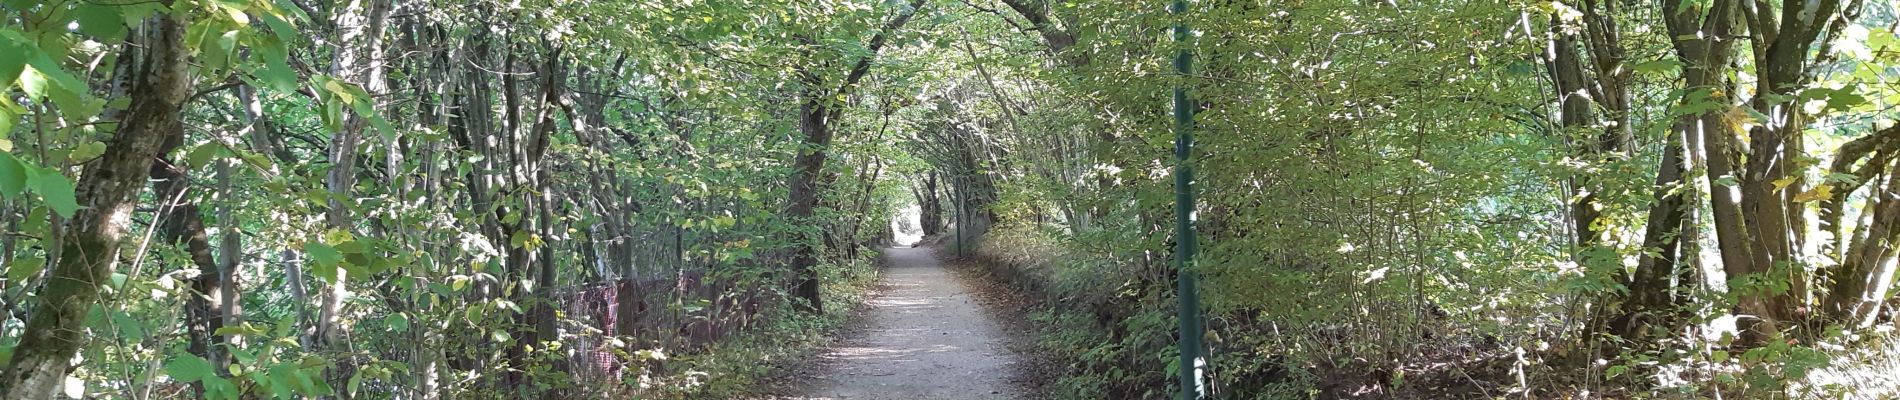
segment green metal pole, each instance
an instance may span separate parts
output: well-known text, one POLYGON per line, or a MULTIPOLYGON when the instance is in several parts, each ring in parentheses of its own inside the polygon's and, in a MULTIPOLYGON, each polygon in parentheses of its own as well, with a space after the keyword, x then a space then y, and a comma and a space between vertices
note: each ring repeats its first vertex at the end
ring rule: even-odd
POLYGON ((959 259, 963 258, 965 255, 966 236, 965 231, 967 224, 964 207, 964 200, 967 196, 964 192, 963 178, 960 174, 954 184, 956 188, 953 190, 953 197, 956 203, 955 209, 956 215, 957 232, 956 241, 957 255, 959 259))
POLYGON ((1178 370, 1180 387, 1179 400, 1199 399, 1203 394, 1202 371, 1204 363, 1201 353, 1203 332, 1197 273, 1192 270, 1193 260, 1197 250, 1197 239, 1194 224, 1195 193, 1193 189, 1194 169, 1192 163, 1194 105, 1190 102, 1186 85, 1191 70, 1192 56, 1188 46, 1190 31, 1183 18, 1187 8, 1187 0, 1174 0, 1170 11, 1178 19, 1173 28, 1177 49, 1174 61, 1177 78, 1173 92, 1174 131, 1176 135, 1175 158, 1175 196, 1176 230, 1175 267, 1177 271, 1179 310, 1178 370))

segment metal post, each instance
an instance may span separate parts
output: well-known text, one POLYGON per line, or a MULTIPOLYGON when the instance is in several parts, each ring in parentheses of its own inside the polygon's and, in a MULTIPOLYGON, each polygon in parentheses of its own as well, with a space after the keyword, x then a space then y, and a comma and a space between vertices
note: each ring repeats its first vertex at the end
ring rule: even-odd
POLYGON ((959 259, 965 257, 965 241, 967 224, 964 207, 964 200, 967 196, 964 192, 964 179, 960 173, 954 182, 953 198, 956 203, 955 209, 956 214, 957 234, 957 255, 959 259))
POLYGON ((1195 194, 1192 187, 1194 170, 1192 164, 1193 120, 1194 106, 1189 99, 1186 85, 1191 69, 1192 56, 1188 46, 1190 31, 1183 19, 1187 6, 1186 0, 1174 0, 1170 11, 1178 19, 1173 28, 1174 38, 1177 48, 1174 63, 1177 78, 1173 91, 1174 130, 1176 137, 1174 174, 1175 178, 1175 196, 1176 230, 1175 267, 1177 271, 1179 310, 1178 370, 1180 387, 1179 400, 1199 399, 1203 393, 1202 372, 1204 361, 1201 355, 1203 331, 1197 273, 1192 270, 1193 262, 1197 247, 1194 223, 1195 194))

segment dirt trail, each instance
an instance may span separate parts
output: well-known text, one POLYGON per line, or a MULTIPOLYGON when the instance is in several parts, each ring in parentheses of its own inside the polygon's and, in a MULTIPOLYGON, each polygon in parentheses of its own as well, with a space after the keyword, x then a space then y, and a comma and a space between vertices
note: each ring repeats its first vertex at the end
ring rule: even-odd
POLYGON ((885 253, 891 263, 883 279, 883 292, 871 301, 861 328, 822 356, 826 361, 815 366, 825 372, 806 375, 814 378, 802 399, 1020 399, 1009 379, 1019 360, 1007 346, 1005 330, 985 312, 984 307, 956 276, 939 264, 929 248, 892 248, 885 253))

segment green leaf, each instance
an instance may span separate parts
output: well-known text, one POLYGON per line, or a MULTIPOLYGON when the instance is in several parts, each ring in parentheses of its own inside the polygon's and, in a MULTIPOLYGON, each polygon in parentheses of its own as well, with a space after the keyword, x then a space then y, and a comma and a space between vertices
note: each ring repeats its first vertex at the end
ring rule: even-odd
POLYGON ((9 55, 0 59, 0 89, 9 88, 23 72, 27 59, 36 56, 40 53, 39 49, 13 31, 0 31, 0 54, 9 55))
POLYGON ((89 141, 84 143, 79 144, 68 153, 67 158, 70 162, 77 164, 89 161, 104 154, 106 147, 105 143, 97 141, 89 141))
POLYGON ((188 166, 197 167, 208 165, 213 158, 224 153, 224 146, 218 143, 212 142, 208 142, 192 148, 186 155, 186 162, 188 166))
MULTIPOLYGON (((28 65, 44 79, 50 79, 50 84, 43 94, 52 99, 54 103, 60 107, 65 114, 89 115, 97 112, 102 103, 97 106, 93 104, 89 86, 83 81, 65 71, 43 50, 25 58, 28 65)), ((8 40, 0 37, 0 41, 8 40)), ((26 73, 20 75, 25 78, 26 73)))
POLYGON ((360 101, 353 106, 357 113, 361 116, 378 132, 387 135, 395 135, 395 127, 374 110, 373 102, 366 99, 364 101, 360 101))
POLYGON ((231 21, 238 25, 247 25, 251 22, 249 17, 245 12, 244 6, 230 3, 221 4, 217 8, 222 10, 225 14, 231 18, 231 21))
POLYGON ((510 238, 510 246, 514 248, 526 248, 531 244, 532 238, 528 232, 524 231, 515 231, 510 238))
POLYGON ((1824 182, 1828 183, 1851 184, 1856 182, 1860 179, 1856 175, 1844 173, 1829 173, 1824 178, 1824 182))
POLYGON ((333 132, 341 131, 343 127, 343 105, 333 96, 329 96, 322 103, 323 106, 320 115, 320 119, 326 130, 333 132))
POLYGON ((385 318, 385 322, 392 331, 399 333, 407 331, 409 327, 409 322, 407 316, 401 313, 395 313, 397 314, 392 314, 385 318))
POLYGON ((346 393, 348 393, 350 397, 355 397, 359 389, 362 382, 363 373, 363 369, 357 369, 351 376, 346 384, 346 393))
POLYGON ((73 10, 76 15, 75 21, 81 33, 103 39, 109 42, 115 42, 123 38, 127 32, 122 13, 122 7, 116 5, 100 4, 93 2, 82 2, 73 10))
POLYGON ((1868 101, 1865 97, 1855 93, 1851 90, 1843 89, 1831 93, 1827 96, 1826 105, 1827 110, 1832 111, 1846 111, 1851 109, 1856 106, 1868 103, 1868 101))
POLYGON ((312 273, 328 282, 336 282, 338 278, 338 264, 343 260, 343 255, 332 246, 317 242, 306 242, 303 249, 318 266, 312 269, 312 273))
POLYGON ((118 332, 121 338, 135 340, 145 337, 145 331, 143 322, 129 314, 121 311, 112 311, 109 318, 113 326, 118 332))
MULTIPOLYGON (((5 134, 11 130, 15 122, 19 117, 21 113, 11 101, 0 95, 0 151, 11 151, 13 147, 12 141, 4 139, 5 134)), ((7 86, 13 76, 0 77, 0 84, 0 90, 7 90, 7 86)))
POLYGON ((1639 74, 1659 74, 1672 73, 1680 69, 1683 63, 1672 58, 1663 58, 1661 59, 1648 61, 1634 64, 1630 66, 1632 71, 1639 74))
POLYGON ((14 260, 7 265, 6 276, 10 283, 16 285, 22 284, 27 280, 35 276, 45 268, 45 259, 37 257, 22 258, 14 260))
POLYGON ((195 355, 182 355, 165 366, 166 373, 174 379, 183 382, 193 382, 215 376, 212 365, 204 359, 195 355))
POLYGON ((226 53, 235 52, 239 38, 239 32, 235 30, 231 30, 220 35, 216 40, 218 47, 226 53))
POLYGON ((236 386, 227 379, 220 377, 213 376, 203 379, 205 391, 205 396, 207 399, 226 400, 235 400, 239 399, 242 393, 236 386))
POLYGON ((252 76, 256 78, 261 86, 282 92, 290 92, 296 90, 297 76, 295 70, 290 67, 285 59, 267 51, 261 51, 265 55, 263 63, 250 71, 252 76))
POLYGON ((269 27, 270 32, 281 42, 287 43, 295 40, 295 35, 299 34, 299 30, 293 26, 290 22, 273 13, 265 12, 257 14, 267 27, 269 27))
POLYGON ((318 242, 307 242, 304 247, 307 253, 311 256, 312 260, 321 265, 337 265, 342 259, 342 254, 332 246, 318 242))
POLYGON ((57 171, 36 167, 27 170, 27 186, 40 195, 47 205, 63 218, 71 218, 78 209, 78 204, 75 197, 75 188, 73 182, 57 171))
POLYGON ((13 199, 21 195, 25 189, 26 179, 26 170, 24 165, 15 157, 9 153, 0 152, 0 195, 7 199, 13 199))
POLYGON ((288 363, 281 363, 271 367, 267 370, 264 381, 269 383, 270 388, 276 397, 283 398, 289 398, 295 388, 292 384, 292 380, 291 372, 295 366, 288 363))

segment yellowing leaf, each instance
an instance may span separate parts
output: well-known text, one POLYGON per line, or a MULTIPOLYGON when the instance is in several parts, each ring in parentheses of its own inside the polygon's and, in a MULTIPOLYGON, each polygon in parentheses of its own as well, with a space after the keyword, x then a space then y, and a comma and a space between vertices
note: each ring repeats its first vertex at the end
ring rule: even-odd
POLYGON ((1723 121, 1731 128, 1733 133, 1739 136, 1746 137, 1747 128, 1756 122, 1754 116, 1750 114, 1746 108, 1741 106, 1730 106, 1727 111, 1723 114, 1723 121))
POLYGON ((354 103, 354 96, 340 81, 332 80, 328 80, 323 85, 325 89, 334 94, 340 99, 342 103, 354 103))
POLYGON ((353 235, 346 231, 338 229, 332 229, 325 232, 323 236, 323 242, 334 245, 342 244, 342 243, 354 241, 353 235))
POLYGON ((27 95, 31 99, 37 100, 43 98, 46 94, 48 87, 47 77, 39 72, 31 66, 26 66, 18 78, 18 82, 21 88, 27 95))
POLYGON ((227 6, 222 6, 221 9, 235 22, 240 25, 249 25, 250 20, 243 10, 238 8, 227 6))
POLYGON ((1793 184, 1797 178, 1792 176, 1779 179, 1772 182, 1775 190, 1782 190, 1793 184))
POLYGON ((1796 195, 1792 200, 1796 202, 1809 202, 1831 198, 1831 192, 1832 186, 1828 184, 1821 184, 1809 190, 1796 195))

